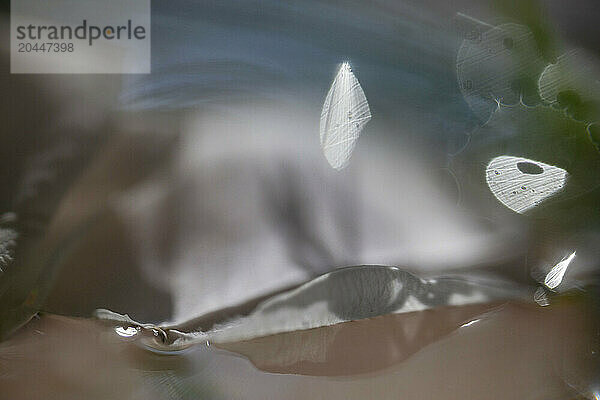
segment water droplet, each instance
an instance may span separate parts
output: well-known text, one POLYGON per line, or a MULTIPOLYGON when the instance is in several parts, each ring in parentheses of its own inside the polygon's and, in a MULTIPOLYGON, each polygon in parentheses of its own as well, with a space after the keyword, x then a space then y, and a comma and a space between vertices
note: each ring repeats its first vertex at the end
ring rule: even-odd
POLYGON ((559 191, 564 185, 568 173, 564 170, 547 164, 518 157, 506 156, 498 156, 491 161, 487 168, 486 180, 491 191, 501 203, 516 212, 521 213, 536 205, 541 201, 559 191), (502 177, 496 176, 488 171, 502 170, 502 177), (537 189, 534 194, 529 190, 533 188, 537 189))
POLYGON ((534 301, 539 305, 543 307, 545 307, 549 305, 550 304, 547 293, 546 292, 542 286, 538 287, 534 294, 534 301))
POLYGON ((120 336, 129 338, 134 336, 139 332, 140 328, 132 326, 126 327, 125 327, 120 326, 115 328, 115 332, 120 336))
POLYGON ((343 169, 347 164, 362 130, 371 118, 369 106, 361 86, 352 71, 348 63, 343 63, 339 70, 325 99, 321 113, 319 128, 321 147, 327 160, 334 169, 339 170, 343 169))

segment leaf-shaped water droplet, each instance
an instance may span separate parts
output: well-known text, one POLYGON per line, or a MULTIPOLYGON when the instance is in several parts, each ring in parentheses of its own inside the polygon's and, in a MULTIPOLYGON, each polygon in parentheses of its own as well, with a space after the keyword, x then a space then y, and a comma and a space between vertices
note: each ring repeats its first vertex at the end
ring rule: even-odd
POLYGON ((326 158, 332 167, 337 170, 343 169, 348 163, 357 141, 363 128, 371 118, 371 112, 364 92, 348 63, 343 63, 340 68, 325 99, 322 110, 320 122, 320 140, 322 149, 326 158))

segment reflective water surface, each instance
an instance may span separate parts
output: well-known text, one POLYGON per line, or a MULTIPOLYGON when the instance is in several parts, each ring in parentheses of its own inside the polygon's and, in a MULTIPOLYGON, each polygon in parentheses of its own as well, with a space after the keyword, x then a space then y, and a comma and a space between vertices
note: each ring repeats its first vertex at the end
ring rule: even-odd
POLYGON ((0 345, 0 385, 6 398, 32 399, 42 394, 47 399, 110 398, 137 399, 185 399, 208 398, 214 399, 315 398, 331 399, 394 398, 416 399, 441 397, 451 399, 523 399, 574 398, 580 393, 592 396, 583 390, 593 377, 599 342, 591 340, 590 305, 580 296, 565 296, 549 307, 514 302, 463 307, 385 316, 304 331, 293 332, 218 346, 207 344, 169 355, 152 353, 139 343, 142 333, 129 336, 115 331, 114 326, 103 321, 44 315, 34 319, 13 338, 0 345))
MULTIPOLYGON (((381 0, 375 2, 316 0, 172 1, 152 3, 152 74, 142 75, 10 75, 8 41, 0 42, 0 134, 0 399, 25 399, 540 399, 600 399, 599 349, 600 193, 600 49, 597 1, 523 0, 381 0)), ((5 8, 0 33, 8 36, 9 18, 5 8)))

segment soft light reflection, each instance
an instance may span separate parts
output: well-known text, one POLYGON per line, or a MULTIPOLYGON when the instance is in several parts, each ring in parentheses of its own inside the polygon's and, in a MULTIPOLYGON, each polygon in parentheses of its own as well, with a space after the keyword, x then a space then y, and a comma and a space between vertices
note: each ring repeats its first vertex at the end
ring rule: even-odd
POLYGON ((559 262, 559 263, 554 266, 546 276, 544 280, 544 285, 550 289, 554 289, 561 283, 565 273, 569 265, 575 257, 576 253, 575 250, 573 253, 559 262))
POLYGON ((139 331, 139 328, 131 326, 127 327, 124 327, 120 326, 115 328, 115 332, 120 336, 123 337, 132 337, 136 335, 139 331))
POLYGON ((332 167, 337 170, 341 170, 347 165, 357 141, 364 126, 371 118, 370 108, 362 88, 359 82, 351 70, 350 66, 347 62, 342 64, 336 77, 327 95, 323 105, 320 121, 320 135, 321 145, 325 156, 332 167))
POLYGON ((536 206, 549 197, 555 194, 563 188, 568 174, 564 169, 524 158, 504 155, 495 158, 489 163, 486 169, 486 181, 490 190, 503 205, 518 213, 523 213, 536 206), (522 166, 533 164, 542 172, 525 170, 522 166))
POLYGON ((568 108, 572 111, 581 104, 596 100, 600 95, 600 83, 597 78, 599 72, 597 60, 594 56, 583 49, 572 49, 557 57, 555 64, 550 64, 546 66, 539 79, 538 84, 540 96, 548 103, 558 103, 561 108, 568 108), (568 93, 574 95, 569 98, 564 95, 568 93))
POLYGON ((538 49, 535 38, 529 27, 512 23, 504 24, 495 27, 461 13, 459 17, 472 24, 473 28, 465 38, 457 54, 456 70, 459 87, 468 105, 483 123, 487 122, 499 103, 507 105, 520 103, 520 93, 514 90, 514 82, 526 76, 535 81, 543 69, 545 64, 538 49))
POLYGON ((538 287, 534 294, 534 301, 539 305, 543 307, 550 305, 546 291, 542 286, 538 287))
MULTIPOLYGON (((207 332, 209 340, 214 344, 236 342, 288 332, 311 329, 389 314, 408 314, 425 310, 431 310, 439 307, 475 305, 521 297, 524 293, 518 289, 506 287, 502 285, 483 284, 475 280, 439 276, 435 284, 431 283, 397 267, 368 265, 342 268, 320 276, 296 288, 276 295, 261 303, 248 315, 235 319, 207 332)), ((465 321, 463 318, 456 326, 465 321)))
POLYGON ((475 319, 473 320, 472 320, 462 325, 461 324, 461 328, 469 327, 470 326, 480 321, 480 319, 475 319))

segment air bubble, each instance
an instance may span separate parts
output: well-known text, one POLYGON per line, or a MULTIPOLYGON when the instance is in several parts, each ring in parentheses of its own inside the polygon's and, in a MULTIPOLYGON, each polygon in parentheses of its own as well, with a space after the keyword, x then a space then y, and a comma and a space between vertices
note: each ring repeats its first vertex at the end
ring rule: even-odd
POLYGON ((525 174, 537 175, 542 174, 544 170, 538 165, 534 163, 530 162, 518 162, 517 165, 518 170, 525 174))

